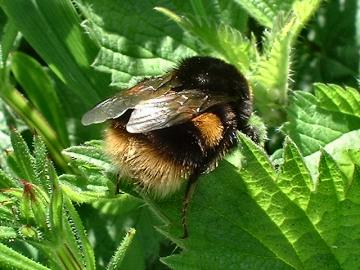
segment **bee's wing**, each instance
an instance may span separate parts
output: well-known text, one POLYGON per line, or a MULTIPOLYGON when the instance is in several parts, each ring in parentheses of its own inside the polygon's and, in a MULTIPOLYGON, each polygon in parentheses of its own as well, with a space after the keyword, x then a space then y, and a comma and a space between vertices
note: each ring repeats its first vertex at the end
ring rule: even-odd
POLYGON ((121 93, 102 102, 97 105, 92 109, 83 115, 81 121, 83 125, 87 125, 104 122, 109 119, 114 119, 119 117, 125 113, 128 109, 132 109, 141 101, 153 98, 156 96, 163 94, 170 90, 175 84, 170 82, 172 74, 168 74, 162 77, 147 79, 141 82, 135 86, 127 90, 121 92, 121 93))
POLYGON ((172 126, 183 123, 198 115, 210 107, 214 105, 228 101, 228 99, 224 97, 212 97, 201 91, 195 89, 191 90, 185 90, 178 92, 169 92, 164 95, 141 102, 135 106, 135 107, 126 126, 127 131, 131 133, 143 133, 172 126))
POLYGON ((101 123, 109 119, 113 119, 118 117, 122 115, 127 110, 134 107, 136 104, 133 97, 131 96, 124 98, 124 96, 120 94, 110 98, 102 102, 97 105, 92 109, 83 115, 81 121, 83 125, 88 125, 92 124, 101 123))

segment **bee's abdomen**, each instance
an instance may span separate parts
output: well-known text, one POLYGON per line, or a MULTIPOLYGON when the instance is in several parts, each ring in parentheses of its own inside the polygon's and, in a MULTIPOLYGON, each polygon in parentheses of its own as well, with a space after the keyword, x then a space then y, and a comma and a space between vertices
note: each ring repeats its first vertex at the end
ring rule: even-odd
POLYGON ((174 192, 179 189, 184 180, 193 172, 191 167, 180 163, 169 156, 162 153, 157 146, 151 143, 141 134, 136 134, 128 133, 125 128, 111 126, 106 132, 105 138, 106 148, 106 152, 118 167, 121 175, 132 178, 143 190, 151 192, 159 197, 163 197, 174 192))
POLYGON ((107 130, 105 138, 107 153, 119 167, 121 173, 131 178, 144 189, 151 191, 160 197, 163 197, 179 189, 182 183, 192 174, 211 170, 216 167, 218 160, 222 158, 228 150, 232 148, 236 143, 236 116, 231 106, 219 106, 199 115, 191 120, 182 124, 142 134, 135 134, 127 132, 125 127, 125 123, 115 120, 112 126, 107 130))

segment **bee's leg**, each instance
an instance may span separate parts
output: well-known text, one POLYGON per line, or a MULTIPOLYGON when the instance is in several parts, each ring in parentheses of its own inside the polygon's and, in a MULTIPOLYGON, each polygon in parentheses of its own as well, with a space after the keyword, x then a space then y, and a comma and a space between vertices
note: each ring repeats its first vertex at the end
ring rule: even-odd
POLYGON ((118 172, 116 173, 115 188, 115 195, 121 194, 120 193, 121 182, 124 176, 122 173, 118 172))
POLYGON ((115 195, 121 194, 120 193, 120 186, 121 178, 118 174, 116 178, 115 189, 115 195))
POLYGON ((181 220, 183 228, 183 234, 182 238, 184 239, 188 237, 188 229, 187 214, 190 202, 193 194, 196 187, 198 178, 199 178, 199 174, 198 173, 194 173, 189 177, 183 199, 182 209, 181 220))

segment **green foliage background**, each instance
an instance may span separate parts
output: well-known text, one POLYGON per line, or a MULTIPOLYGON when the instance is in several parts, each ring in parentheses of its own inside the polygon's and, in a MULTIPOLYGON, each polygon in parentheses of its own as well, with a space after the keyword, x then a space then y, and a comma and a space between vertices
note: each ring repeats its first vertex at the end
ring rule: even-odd
POLYGON ((359 63, 359 1, 322 0, 189 0, 138 1, 132 0, 32 0, 0 0, 0 268, 5 269, 288 269, 357 269, 360 264, 360 173, 360 96, 358 91, 359 63), (255 114, 250 122, 268 135, 264 147, 258 146, 239 133, 239 146, 222 161, 217 169, 201 178, 190 207, 189 220, 190 237, 183 239, 180 218, 183 190, 165 200, 156 200, 149 194, 141 194, 132 186, 121 183, 121 194, 116 194, 116 171, 102 151, 101 132, 105 125, 81 126, 80 119, 84 112, 103 99, 149 76, 156 76, 177 65, 180 59, 194 55, 209 55, 223 59, 237 67, 248 79, 253 89, 255 114))

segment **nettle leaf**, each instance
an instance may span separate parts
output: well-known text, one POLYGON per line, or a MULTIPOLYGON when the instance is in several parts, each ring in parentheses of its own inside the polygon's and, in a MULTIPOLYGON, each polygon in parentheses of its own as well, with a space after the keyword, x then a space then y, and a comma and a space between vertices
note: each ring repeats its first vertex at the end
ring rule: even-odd
MULTIPOLYGON (((170 230, 166 229, 165 234, 185 250, 181 253, 162 260, 173 269, 196 269, 200 267, 212 269, 262 269, 267 269, 271 267, 278 269, 292 269, 301 268, 301 263, 289 242, 278 227, 267 217, 266 213, 251 196, 240 176, 239 169, 227 161, 223 161, 215 171, 199 179, 198 187, 191 202, 188 225, 190 237, 185 240, 178 239, 182 234, 180 223, 180 218, 182 195, 157 204, 158 209, 167 220, 170 225, 170 230)), ((276 175, 272 168, 262 168, 267 159, 262 152, 258 156, 261 160, 256 168, 251 169, 259 174, 256 176, 261 177, 259 167, 271 174, 274 180, 276 175)), ((274 181, 271 186, 276 187, 274 181)))
POLYGON ((159 230, 184 249, 180 253, 161 259, 173 269, 197 269, 202 268, 219 269, 353 269, 359 264, 360 240, 359 236, 360 224, 359 220, 360 201, 356 193, 360 187, 357 168, 350 184, 330 155, 324 151, 320 159, 319 178, 314 182, 297 147, 288 138, 284 150, 284 163, 277 172, 273 167, 264 151, 257 146, 246 137, 241 135, 241 146, 244 159, 241 170, 224 160, 218 168, 208 175, 201 178, 191 204, 189 216, 189 238, 180 240, 181 232, 179 212, 181 207, 181 196, 152 204, 168 223, 159 230))
POLYGON ((291 7, 294 0, 288 0, 284 1, 274 0, 259 1, 255 0, 248 1, 244 0, 236 0, 236 2, 240 4, 246 11, 260 23, 265 26, 271 28, 273 24, 273 20, 279 12, 285 12, 289 11, 291 7))
POLYGON ((284 122, 285 114, 284 110, 287 103, 289 87, 291 83, 292 47, 300 31, 311 16, 317 9, 321 0, 308 0, 304 1, 295 1, 289 13, 278 12, 274 18, 272 30, 266 30, 264 36, 264 51, 259 60, 254 64, 252 78, 254 81, 254 102, 257 110, 262 114, 264 121, 273 126, 277 126, 284 122))
POLYGON ((33 270, 50 270, 50 268, 48 268, 24 256, 10 248, 0 243, 0 265, 6 269, 12 269, 33 270))
MULTIPOLYGON (((224 23, 242 31, 245 31, 247 28, 246 23, 247 25, 248 15, 239 4, 234 1, 222 0, 208 0, 210 1, 196 0, 185 1, 179 0, 172 0, 171 2, 176 6, 176 10, 182 14, 190 16, 197 20, 203 20, 207 23, 214 21, 220 21, 224 23)), ((158 3, 157 6, 162 6, 163 3, 158 3)))
POLYGON ((360 128, 359 113, 357 101, 360 97, 360 95, 355 89, 349 88, 343 88, 333 85, 315 84, 315 95, 301 91, 294 92, 290 99, 290 105, 288 109, 288 122, 284 125, 282 130, 296 143, 305 159, 313 176, 316 176, 318 162, 320 155, 320 150, 324 149, 336 159, 342 170, 348 177, 351 177, 354 168, 351 159, 348 155, 348 149, 358 149, 360 146, 360 128))
POLYGON ((357 267, 360 263, 359 250, 359 218, 360 216, 358 211, 360 203, 359 199, 360 185, 360 171, 358 166, 355 167, 354 176, 352 182, 345 195, 345 200, 341 201, 340 213, 342 218, 337 220, 340 224, 340 231, 334 243, 335 248, 341 247, 337 253, 337 254, 342 255, 338 257, 347 269, 353 269, 357 267))
POLYGON ((12 227, 0 226, 0 240, 11 239, 12 239, 16 238, 17 234, 15 230, 12 227))
POLYGON ((3 170, 0 169, 0 188, 6 188, 13 187, 17 187, 19 183, 14 179, 3 171, 3 170))
POLYGON ((79 215, 77 211, 72 203, 68 197, 64 197, 64 206, 69 216, 68 220, 65 227, 64 233, 68 239, 73 239, 69 243, 73 250, 79 257, 83 263, 84 267, 87 269, 92 270, 96 269, 95 264, 95 259, 94 250, 91 245, 87 234, 85 228, 79 215))
POLYGON ((102 149, 102 142, 98 140, 93 140, 95 141, 90 141, 81 146, 73 146, 68 148, 63 151, 63 154, 67 156, 76 161, 78 166, 81 166, 91 168, 96 168, 104 170, 109 170, 112 166, 109 160, 104 153, 102 149))
POLYGON ((84 178, 72 175, 63 175, 59 177, 62 189, 70 198, 78 202, 82 202, 93 203, 93 208, 88 207, 82 215, 88 215, 92 221, 87 225, 89 233, 92 237, 96 253, 99 254, 97 264, 101 269, 107 266, 103 263, 110 261, 113 251, 119 247, 119 241, 130 226, 136 228, 137 232, 132 244, 126 254, 121 265, 121 269, 145 269, 145 265, 149 264, 156 264, 155 259, 159 254, 161 235, 154 230, 153 226, 160 224, 159 219, 146 207, 144 201, 127 193, 122 193, 115 195, 113 184, 115 181, 107 176, 108 170, 112 167, 103 152, 102 147, 102 142, 98 141, 90 141, 81 146, 73 147, 64 150, 64 154, 73 158, 73 164, 78 166, 84 173, 84 178))
POLYGON ((164 238, 155 230, 154 225, 162 224, 157 218, 149 209, 141 199, 132 196, 128 194, 122 194, 113 198, 103 198, 95 202, 91 205, 83 205, 83 211, 81 213, 82 218, 86 218, 89 222, 85 223, 88 234, 93 247, 97 255, 97 265, 98 269, 104 269, 125 236, 131 227, 136 228, 136 234, 131 244, 128 248, 119 269, 146 269, 146 266, 155 264, 159 265, 158 259, 160 248, 160 241, 164 238))
POLYGON ((34 152, 33 155, 35 159, 35 169, 37 184, 41 186, 47 186, 48 190, 51 190, 51 185, 52 187, 51 180, 55 177, 57 177, 55 170, 51 162, 47 157, 47 150, 44 142, 41 136, 36 136, 35 135, 33 144, 34 148, 34 152))
POLYGON ((255 39, 250 40, 243 36, 239 30, 232 25, 223 23, 220 24, 212 19, 199 16, 195 17, 189 16, 190 17, 179 16, 173 12, 162 7, 156 7, 155 10, 159 11, 171 19, 184 29, 199 39, 204 46, 210 49, 209 54, 219 58, 225 58, 227 62, 232 64, 245 74, 249 72, 251 60, 254 60, 258 55, 256 48, 255 39))
POLYGON ((14 151, 16 162, 19 170, 15 172, 19 174, 19 176, 27 181, 32 182, 36 182, 35 166, 35 162, 34 158, 31 154, 29 149, 26 143, 19 133, 17 131, 13 130, 11 133, 11 141, 14 151))
POLYGON ((316 95, 319 101, 319 106, 327 110, 335 112, 339 112, 351 116, 355 116, 360 118, 360 96, 359 91, 353 88, 349 87, 343 88, 337 85, 331 84, 326 85, 318 83, 319 84, 315 84, 316 91, 316 95), (328 89, 331 88, 331 91, 328 89))
POLYGON ((11 136, 14 151, 11 168, 19 168, 14 170, 16 183, 12 178, 1 171, 0 180, 1 185, 0 196, 0 238, 7 246, 0 245, 0 265, 7 268, 26 269, 48 269, 21 255, 23 251, 19 246, 19 242, 28 244, 34 252, 31 252, 31 259, 37 260, 40 256, 43 263, 53 269, 58 268, 73 269, 74 265, 78 268, 95 269, 95 260, 93 252, 80 219, 70 200, 64 194, 54 167, 51 162, 46 156, 46 151, 44 143, 40 137, 36 137, 33 144, 34 148, 32 153, 19 133, 12 131, 11 136))
MULTIPOLYGON (((292 249, 297 255, 296 259, 301 261, 302 267, 308 269, 316 266, 321 268, 329 265, 336 265, 336 261, 333 257, 330 249, 323 241, 318 233, 314 228, 301 207, 301 202, 293 195, 295 191, 288 186, 284 193, 280 187, 276 185, 275 179, 276 175, 272 165, 262 151, 256 147, 246 138, 242 138, 243 153, 246 158, 246 164, 241 173, 241 177, 246 184, 251 197, 255 200, 268 217, 280 230, 289 243, 292 249)), ((289 174, 296 175, 296 168, 283 166, 282 170, 286 180, 289 174)), ((303 189, 303 196, 310 192, 306 188, 303 183, 297 186, 303 189)), ((285 153, 296 152, 295 148, 291 149, 285 149, 285 153)), ((288 158, 294 162, 293 155, 288 154, 283 157, 288 158)), ((280 173, 278 182, 281 182, 282 175, 280 173)), ((285 256, 279 253, 280 257, 285 256)), ((311 181, 308 177, 307 181, 311 181)), ((301 163, 296 166, 301 166, 301 163)), ((286 164, 287 160, 283 162, 286 164)))
POLYGON ((113 167, 103 151, 102 142, 97 140, 93 140, 85 143, 84 145, 78 146, 73 146, 68 148, 63 151, 64 155, 69 157, 72 159, 71 163, 73 167, 79 169, 82 175, 77 175, 64 174, 59 177, 63 191, 73 200, 79 202, 93 202, 103 198, 113 197, 115 194, 115 189, 114 182, 111 178, 111 176, 107 174, 113 170, 113 167))
POLYGON ((6 113, 4 101, 0 100, 0 165, 3 169, 7 167, 6 160, 6 151, 7 151, 12 148, 11 147, 10 133, 9 130, 7 123, 6 113))
MULTIPOLYGON (((72 200, 81 203, 90 203, 98 200, 102 198, 112 197, 109 193, 109 188, 106 186, 108 179, 104 177, 103 185, 99 185, 89 184, 85 181, 83 181, 77 177, 73 175, 61 175, 59 178, 60 184, 61 182, 62 189, 72 200)), ((99 178, 99 175, 93 178, 99 178)))
POLYGON ((297 205, 302 208, 306 207, 309 200, 312 187, 312 183, 310 174, 300 153, 297 147, 287 138, 284 149, 283 155, 284 163, 280 170, 281 174, 279 174, 276 181, 278 186, 292 201, 296 202, 297 205))
POLYGON ((118 248, 111 259, 106 269, 109 270, 113 270, 120 269, 120 267, 125 256, 125 254, 128 249, 128 248, 132 242, 133 239, 135 235, 136 231, 134 228, 131 228, 126 235, 118 248))
POLYGON ((86 18, 86 28, 90 35, 101 47, 93 66, 98 70, 111 73, 112 77, 112 85, 120 87, 127 87, 145 76, 153 76, 161 74, 169 69, 174 67, 179 59, 196 54, 199 49, 195 42, 188 36, 181 31, 181 29, 154 10, 154 3, 146 1, 119 1, 107 0, 102 2, 91 0, 86 0, 79 3, 80 8, 86 18))

